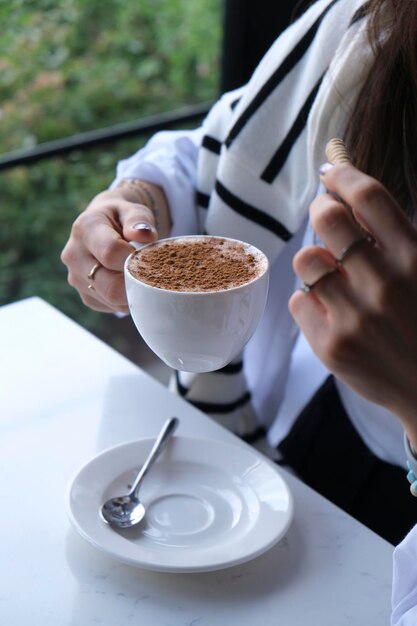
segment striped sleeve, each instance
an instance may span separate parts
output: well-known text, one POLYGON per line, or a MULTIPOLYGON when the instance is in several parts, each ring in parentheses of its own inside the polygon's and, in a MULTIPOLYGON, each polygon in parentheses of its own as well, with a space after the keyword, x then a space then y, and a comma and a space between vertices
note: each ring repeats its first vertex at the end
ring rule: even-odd
POLYGON ((318 96, 341 41, 350 35, 367 14, 362 0, 319 0, 296 22, 279 37, 261 63, 248 84, 237 93, 227 94, 214 108, 205 122, 203 145, 199 158, 197 199, 206 232, 244 239, 262 249, 272 261, 302 223, 318 184, 317 171, 313 172, 307 148, 308 127, 318 96))
MULTIPOLYGON (((318 167, 324 160, 324 147, 333 132, 343 130, 349 108, 340 107, 340 96, 346 88, 347 101, 354 98, 360 78, 355 49, 358 33, 362 38, 366 23, 366 4, 360 0, 318 0, 303 16, 278 38, 257 69, 248 85, 235 92, 225 95, 214 107, 204 122, 204 136, 199 157, 197 177, 197 200, 204 232, 242 239, 262 249, 273 262, 304 221, 318 185, 318 167), (340 83, 333 85, 334 76, 340 83)), ((260 441, 264 435, 252 407, 251 395, 246 386, 244 372, 235 362, 232 370, 193 376, 180 371, 176 376, 176 390, 186 399, 234 432, 249 441, 260 441)))

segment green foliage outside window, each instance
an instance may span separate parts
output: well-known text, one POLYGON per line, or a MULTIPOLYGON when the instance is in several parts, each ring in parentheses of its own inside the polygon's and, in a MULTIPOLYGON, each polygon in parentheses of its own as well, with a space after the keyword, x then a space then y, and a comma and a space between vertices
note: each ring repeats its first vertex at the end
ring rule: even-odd
MULTIPOLYGON (((191 104, 215 99, 218 92, 221 25, 221 0, 59 0, 13 0, 0 4, 0 22, 3 26, 0 41, 0 152, 4 153, 75 134, 129 121, 191 104)), ((117 160, 133 153, 142 143, 137 139, 131 139, 98 148, 72 152, 68 157, 50 159, 25 167, 17 167, 0 172, 0 305, 33 295, 42 297, 94 332, 105 334, 106 316, 88 311, 66 282, 66 271, 59 259, 73 220, 94 195, 109 185, 113 177, 117 160)))

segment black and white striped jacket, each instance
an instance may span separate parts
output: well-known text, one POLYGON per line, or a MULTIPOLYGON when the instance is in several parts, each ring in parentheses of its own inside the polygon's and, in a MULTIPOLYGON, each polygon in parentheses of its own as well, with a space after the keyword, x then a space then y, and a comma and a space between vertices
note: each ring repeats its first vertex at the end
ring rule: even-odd
MULTIPOLYGON (((197 199, 201 228, 204 232, 242 239, 262 249, 273 264, 305 220, 310 202, 317 192, 319 167, 325 160, 324 147, 331 137, 343 135, 350 113, 372 64, 372 53, 366 37, 366 3, 361 0, 318 0, 304 15, 280 36, 261 62, 250 81, 245 87, 223 96, 204 121, 204 136, 199 156, 197 182, 197 199)), ((256 420, 242 374, 243 364, 238 361, 216 373, 199 375, 176 373, 177 392, 251 442, 264 432, 256 420)))

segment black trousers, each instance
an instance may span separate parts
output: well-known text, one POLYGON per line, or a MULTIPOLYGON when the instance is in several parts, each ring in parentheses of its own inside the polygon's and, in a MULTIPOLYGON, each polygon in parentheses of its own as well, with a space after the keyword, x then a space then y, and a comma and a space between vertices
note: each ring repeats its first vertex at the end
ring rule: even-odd
POLYGON ((333 377, 329 377, 302 412, 288 435, 278 447, 284 458, 284 462, 294 469, 298 476, 308 485, 394 545, 398 544, 417 521, 417 499, 411 495, 406 477, 406 470, 379 460, 367 447, 357 433, 345 411, 335 386, 333 377))

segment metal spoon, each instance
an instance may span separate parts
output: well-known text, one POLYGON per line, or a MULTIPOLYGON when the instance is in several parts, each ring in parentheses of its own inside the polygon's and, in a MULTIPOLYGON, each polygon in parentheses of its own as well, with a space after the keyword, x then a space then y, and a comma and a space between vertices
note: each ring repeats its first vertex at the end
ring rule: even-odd
POLYGON ((101 508, 100 512, 103 519, 112 526, 122 528, 128 528, 140 522, 143 518, 145 514, 145 508, 138 498, 138 491, 145 476, 150 468, 163 450, 177 427, 179 422, 178 418, 174 417, 167 420, 159 434, 153 446, 151 451, 140 470, 128 494, 114 497, 105 502, 101 508))

